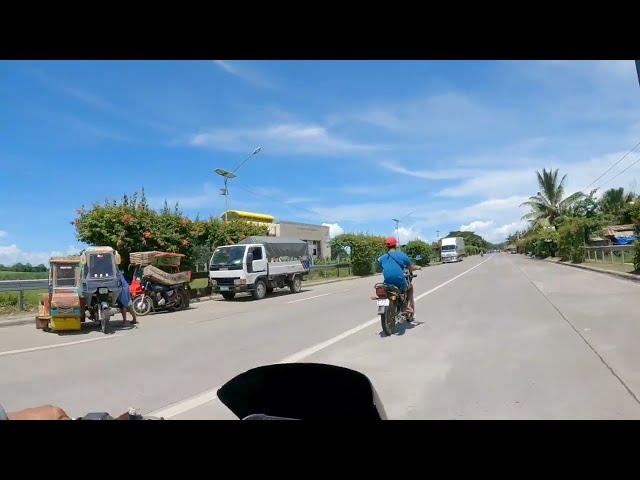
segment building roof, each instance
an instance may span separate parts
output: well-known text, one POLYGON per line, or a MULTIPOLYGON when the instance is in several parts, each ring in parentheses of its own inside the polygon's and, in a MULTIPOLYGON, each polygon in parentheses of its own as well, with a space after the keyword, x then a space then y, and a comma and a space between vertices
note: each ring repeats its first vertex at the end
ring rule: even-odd
POLYGON ((271 223, 274 221, 275 217, 271 215, 259 213, 242 211, 236 210, 228 210, 221 214, 220 218, 224 218, 226 214, 232 215, 242 219, 249 220, 258 221, 267 223, 271 223))
POLYGON ((311 224, 299 222, 284 221, 280 221, 277 223, 281 224, 292 225, 296 225, 312 227, 323 228, 329 229, 329 227, 324 225, 311 224))

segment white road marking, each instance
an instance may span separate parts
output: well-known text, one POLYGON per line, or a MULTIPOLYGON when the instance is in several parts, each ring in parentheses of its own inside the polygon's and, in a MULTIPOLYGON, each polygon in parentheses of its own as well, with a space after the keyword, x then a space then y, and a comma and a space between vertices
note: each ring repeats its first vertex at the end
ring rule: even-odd
MULTIPOLYGON (((222 386, 219 386, 201 393, 193 397, 175 403, 166 407, 147 414, 145 415, 157 417, 171 418, 201 406, 209 402, 217 399, 217 390, 222 386)), ((291 363, 298 362, 350 336, 379 322, 379 317, 377 316, 368 321, 316 345, 293 354, 275 363, 291 363)), ((480 263, 468 269, 415 298, 415 302, 434 292, 478 267, 492 258, 490 257, 480 263)), ((305 298, 297 301, 306 300, 305 298)))
POLYGON ((330 295, 332 294, 330 293, 324 293, 326 294, 322 294, 304 298, 287 302, 286 303, 286 304, 290 304, 304 301, 308 300, 325 296, 330 295))
POLYGON ((0 356, 5 356, 36 351, 52 349, 73 345, 103 340, 120 337, 123 335, 114 334, 112 335, 99 337, 57 344, 54 344, 36 347, 0 352, 0 356))

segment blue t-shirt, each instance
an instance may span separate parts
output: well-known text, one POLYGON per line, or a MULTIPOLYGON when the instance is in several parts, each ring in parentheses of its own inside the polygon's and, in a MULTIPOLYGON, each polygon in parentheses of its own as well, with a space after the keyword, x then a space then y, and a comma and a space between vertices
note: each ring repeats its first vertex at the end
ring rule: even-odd
POLYGON ((131 300, 129 289, 129 285, 121 271, 118 271, 117 274, 119 281, 122 288, 117 300, 121 307, 125 308, 130 304, 131 300))
POLYGON ((404 290, 407 288, 407 283, 404 275, 404 271, 402 267, 408 268, 411 264, 409 257, 404 252, 398 251, 391 251, 379 257, 378 263, 383 270, 384 282, 390 284, 394 285, 404 290))

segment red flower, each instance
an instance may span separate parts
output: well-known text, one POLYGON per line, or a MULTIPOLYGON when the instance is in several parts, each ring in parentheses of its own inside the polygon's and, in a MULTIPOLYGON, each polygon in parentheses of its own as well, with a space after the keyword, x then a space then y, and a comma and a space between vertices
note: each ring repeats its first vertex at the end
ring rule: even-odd
POLYGON ((146 230, 143 232, 143 236, 146 240, 147 239, 151 238, 152 234, 152 232, 148 230, 146 230))
POLYGON ((190 222, 190 220, 189 219, 185 217, 186 218, 182 218, 180 223, 184 226, 189 224, 190 222))
POLYGON ((182 240, 182 244, 184 247, 188 247, 190 243, 189 240, 185 239, 182 240))
POLYGON ((126 214, 121 217, 121 221, 127 224, 129 224, 131 223, 133 219, 132 215, 128 214, 126 214))

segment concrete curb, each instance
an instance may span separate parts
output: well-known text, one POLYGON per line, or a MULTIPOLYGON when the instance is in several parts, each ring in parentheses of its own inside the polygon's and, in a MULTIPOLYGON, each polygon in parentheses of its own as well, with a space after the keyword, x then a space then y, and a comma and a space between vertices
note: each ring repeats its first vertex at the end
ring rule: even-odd
POLYGON ((640 283, 640 276, 632 274, 622 272, 618 272, 610 270, 578 264, 569 263, 553 260, 543 260, 549 263, 568 266, 598 273, 601 273, 627 280, 630 280, 635 282, 640 283))

